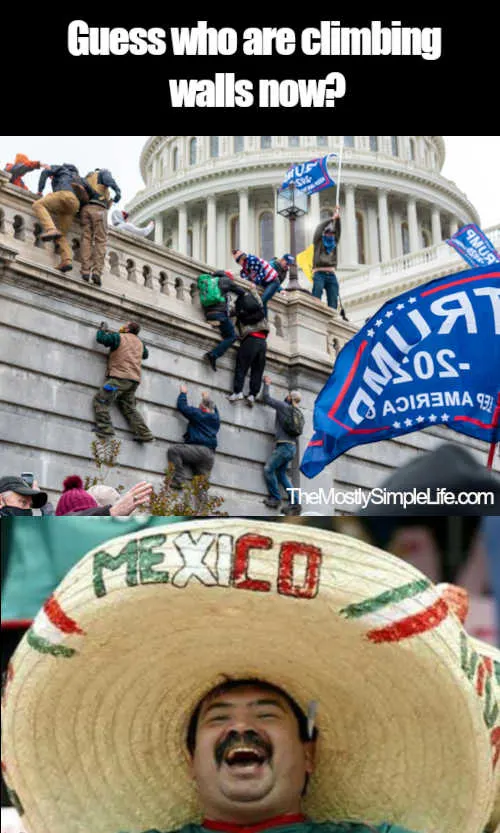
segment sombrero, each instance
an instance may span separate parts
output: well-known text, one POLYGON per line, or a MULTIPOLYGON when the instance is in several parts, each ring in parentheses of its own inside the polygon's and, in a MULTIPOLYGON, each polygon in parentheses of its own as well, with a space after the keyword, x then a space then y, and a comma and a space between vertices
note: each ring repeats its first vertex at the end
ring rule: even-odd
POLYGON ((30 833, 136 833, 150 829, 168 831, 200 818, 185 742, 188 719, 201 697, 224 678, 262 678, 286 690, 306 711, 309 701, 317 702, 318 762, 303 810, 316 821, 349 819, 400 824, 419 833, 482 833, 498 824, 500 728, 499 705, 500 652, 470 640, 444 593, 406 562, 350 537, 307 527, 241 519, 211 519, 156 527, 117 538, 88 553, 69 573, 40 612, 13 657, 3 698, 4 775, 30 833))

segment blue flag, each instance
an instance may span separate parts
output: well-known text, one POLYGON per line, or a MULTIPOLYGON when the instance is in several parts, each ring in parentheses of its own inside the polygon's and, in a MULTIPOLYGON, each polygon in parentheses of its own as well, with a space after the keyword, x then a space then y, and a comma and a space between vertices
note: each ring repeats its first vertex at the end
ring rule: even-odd
POLYGON ((450 238, 445 241, 455 249, 470 266, 490 266, 500 262, 500 256, 491 241, 477 225, 473 224, 469 224, 462 227, 450 238))
POLYGON ((281 186, 280 190, 284 190, 293 182, 297 189, 309 195, 335 185, 335 181, 330 175, 328 169, 328 159, 337 156, 337 154, 332 153, 321 158, 298 164, 290 167, 281 186))
POLYGON ((340 351, 331 376, 316 399, 314 413, 314 435, 302 458, 301 472, 308 477, 314 477, 330 462, 354 446, 395 437, 436 424, 444 424, 456 431, 491 443, 499 440, 500 428, 493 425, 493 416, 500 387, 500 268, 480 267, 435 280, 396 297, 386 303, 340 351))

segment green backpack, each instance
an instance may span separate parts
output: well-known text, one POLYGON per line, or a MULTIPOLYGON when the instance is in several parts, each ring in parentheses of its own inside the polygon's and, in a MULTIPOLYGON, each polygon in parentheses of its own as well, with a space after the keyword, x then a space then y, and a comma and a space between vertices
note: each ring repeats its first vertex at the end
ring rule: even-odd
POLYGON ((283 418, 282 426, 290 436, 297 437, 301 435, 304 429, 305 419, 301 410, 294 405, 291 405, 287 410, 283 418))
POLYGON ((197 284, 199 292, 200 301, 203 307, 208 307, 225 302, 226 298, 220 291, 219 282, 219 277, 207 274, 201 274, 198 278, 197 284))

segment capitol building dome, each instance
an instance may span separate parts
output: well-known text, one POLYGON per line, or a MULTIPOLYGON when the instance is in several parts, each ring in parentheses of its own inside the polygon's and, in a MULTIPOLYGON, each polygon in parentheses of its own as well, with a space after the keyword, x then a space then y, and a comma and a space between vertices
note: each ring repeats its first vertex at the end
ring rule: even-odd
MULTIPOLYGON (((479 217, 473 205, 454 183, 440 175, 446 153, 443 137, 428 136, 153 136, 146 143, 140 156, 140 167, 145 186, 129 204, 128 209, 135 223, 155 219, 155 241, 216 268, 234 268, 231 249, 241 248, 267 259, 290 250, 290 223, 277 212, 277 191, 289 166, 331 153, 338 155, 343 144, 339 200, 343 222, 338 271, 340 276, 438 244, 467 222, 479 223, 479 217)), ((333 210, 337 196, 337 187, 331 187, 308 198, 308 212, 296 222, 296 248, 299 252, 310 244, 315 226, 333 210)), ((334 156, 329 163, 330 174, 336 179, 337 161, 334 156)))

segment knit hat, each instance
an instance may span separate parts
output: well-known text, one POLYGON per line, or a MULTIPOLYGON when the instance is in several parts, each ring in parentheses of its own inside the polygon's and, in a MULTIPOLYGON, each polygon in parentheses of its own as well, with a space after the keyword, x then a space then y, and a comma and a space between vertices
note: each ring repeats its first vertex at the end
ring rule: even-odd
POLYGON ((114 487, 103 484, 97 484, 90 487, 86 492, 96 500, 99 506, 113 506, 120 498, 120 494, 114 487))
POLYGON ((360 820, 377 825, 385 821, 422 833, 493 833, 500 820, 500 727, 499 708, 500 652, 469 637, 460 620, 461 601, 402 560, 348 536, 311 528, 249 519, 216 518, 147 529, 107 541, 86 555, 68 574, 41 610, 13 656, 3 697, 3 774, 31 833, 114 833, 118 831, 172 830, 200 819, 201 812, 189 766, 185 734, 195 707, 212 688, 226 679, 261 679, 286 691, 306 714, 314 701, 319 736, 315 764, 302 810, 315 821, 360 820))
POLYGON ((94 497, 84 490, 82 480, 78 475, 73 475, 66 478, 63 482, 63 492, 58 501, 55 513, 56 516, 66 515, 70 513, 90 508, 96 508, 98 504, 94 497))

